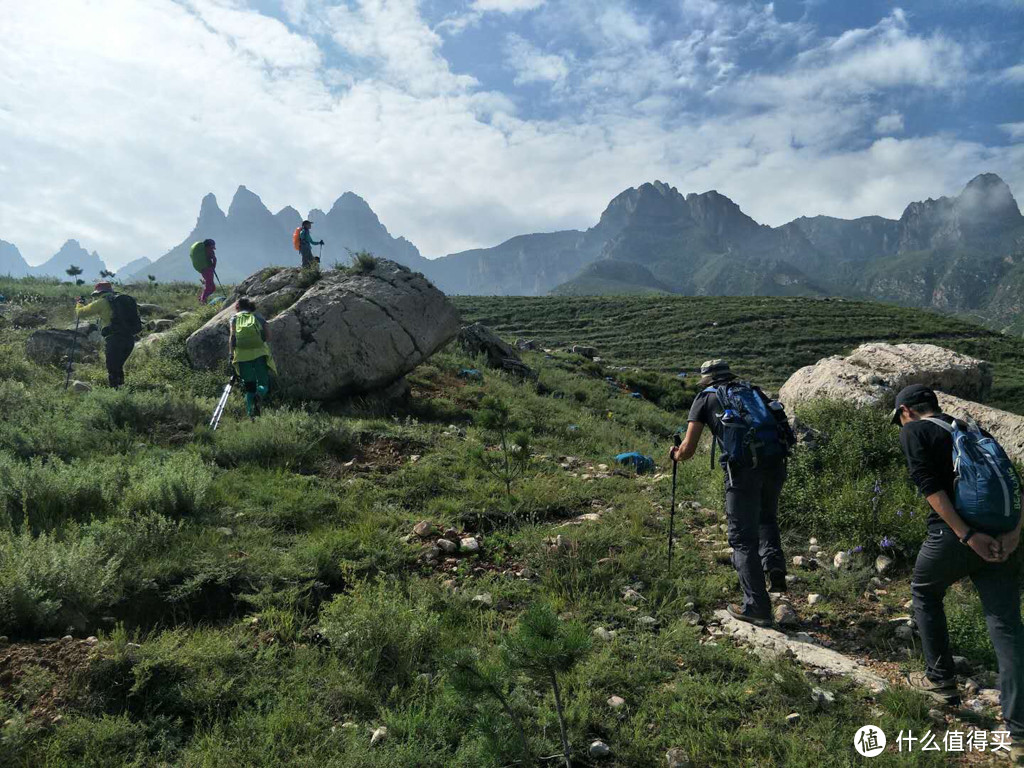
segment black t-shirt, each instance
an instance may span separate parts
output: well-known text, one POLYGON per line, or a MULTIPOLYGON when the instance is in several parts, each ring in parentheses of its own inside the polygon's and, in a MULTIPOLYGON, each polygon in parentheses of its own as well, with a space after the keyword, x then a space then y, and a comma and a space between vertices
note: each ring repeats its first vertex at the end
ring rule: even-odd
MULTIPOLYGON (((696 396, 691 406, 688 416, 688 422, 700 422, 710 429, 716 440, 720 438, 722 433, 721 418, 723 410, 716 391, 704 389, 696 396)), ((771 461, 771 466, 778 466, 785 459, 780 459, 771 461)), ((719 460, 721 465, 725 468, 727 461, 722 455, 719 460)))
MULTIPOLYGON (((948 431, 929 421, 923 419, 907 423, 900 431, 900 444, 906 459, 910 476, 922 495, 928 496, 940 491, 944 491, 955 504, 955 476, 953 458, 953 444, 952 437, 948 431)), ((931 508, 927 520, 928 525, 945 524, 941 517, 931 508)), ((938 414, 935 416, 951 424, 954 418, 945 414, 938 414)), ((983 434, 990 438, 990 434, 982 430, 983 434)))

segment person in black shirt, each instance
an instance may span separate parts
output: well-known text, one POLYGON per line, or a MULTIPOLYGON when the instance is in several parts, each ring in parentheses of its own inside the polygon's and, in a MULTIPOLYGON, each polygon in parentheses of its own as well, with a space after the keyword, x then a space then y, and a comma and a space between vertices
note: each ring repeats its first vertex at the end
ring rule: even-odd
MULTIPOLYGON (((778 504, 787 471, 785 459, 780 458, 753 468, 735 466, 727 462, 723 454, 721 464, 726 473, 726 497, 725 504, 728 527, 728 540, 734 551, 732 557, 744 596, 742 606, 729 605, 727 609, 735 618, 762 626, 772 624, 771 605, 765 578, 768 572, 771 592, 784 592, 786 588, 786 568, 777 519, 778 504)), ((715 391, 706 389, 695 398, 689 413, 687 432, 682 444, 669 453, 673 461, 688 461, 696 452, 704 427, 708 427, 717 440, 722 436, 722 408, 715 391)), ((726 383, 736 378, 724 360, 712 360, 702 364, 700 385, 705 388, 726 383)))
POLYGON ((912 385, 899 392, 891 422, 901 425, 900 440, 911 478, 929 503, 928 534, 916 560, 911 583, 915 620, 919 628, 927 671, 910 675, 910 685, 945 703, 958 703, 959 697, 943 602, 948 587, 969 575, 981 598, 992 643, 998 658, 1003 716, 1015 742, 1024 739, 1024 629, 1020 613, 1020 524, 1011 532, 995 535, 971 528, 954 508, 956 478, 953 461, 953 444, 950 432, 928 418, 935 418, 951 424, 954 418, 940 412, 936 393, 924 385, 912 385))

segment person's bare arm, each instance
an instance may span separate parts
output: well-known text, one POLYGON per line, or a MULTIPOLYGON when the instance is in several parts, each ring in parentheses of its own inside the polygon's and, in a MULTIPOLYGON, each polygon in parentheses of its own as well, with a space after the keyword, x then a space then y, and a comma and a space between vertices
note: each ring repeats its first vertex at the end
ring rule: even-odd
POLYGON ((681 445, 672 449, 670 453, 670 458, 674 461, 686 461, 693 457, 697 450, 704 427, 703 422, 692 421, 688 423, 686 435, 681 445))
MULTIPOLYGON (((948 524, 958 539, 962 538, 970 528, 956 510, 946 491, 942 490, 929 495, 926 499, 936 513, 948 524)), ((999 562, 1006 558, 1002 555, 1000 541, 984 533, 976 531, 966 544, 987 562, 999 562)))

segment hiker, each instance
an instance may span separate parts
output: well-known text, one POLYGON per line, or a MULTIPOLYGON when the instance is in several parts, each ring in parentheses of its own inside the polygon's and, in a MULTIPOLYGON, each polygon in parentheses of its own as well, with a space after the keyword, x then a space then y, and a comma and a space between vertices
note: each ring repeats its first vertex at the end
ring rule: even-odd
POLYGON ((207 239, 193 244, 190 249, 190 256, 193 267, 201 276, 204 282, 204 286, 199 296, 199 303, 204 306, 210 297, 216 290, 214 281, 217 262, 215 251, 216 245, 214 239, 207 239))
POLYGON ((135 299, 127 294, 115 293, 110 282, 102 281, 96 284, 92 296, 97 298, 86 305, 80 297, 76 303, 76 316, 81 317, 99 317, 103 324, 101 332, 105 340, 105 355, 109 387, 118 388, 125 383, 124 366, 134 347, 136 335, 143 329, 135 299))
POLYGON ((911 478, 931 508, 927 519, 928 533, 916 559, 911 584, 915 620, 920 633, 927 671, 909 674, 910 685, 944 703, 957 704, 959 696, 943 601, 949 586, 969 575, 981 599, 992 644, 998 659, 1002 712, 1015 744, 1020 743, 1020 757, 1024 757, 1024 631, 1020 611, 1020 582, 1021 484, 1013 465, 989 434, 942 413, 934 390, 919 384, 906 387, 898 395, 891 422, 900 425, 900 441, 911 478), (957 454, 959 473, 976 475, 976 480, 958 489, 954 457, 954 434, 959 446, 967 446, 957 454), (994 493, 989 495, 979 491, 986 476, 994 493), (975 452, 983 447, 978 441, 987 442, 990 456, 975 452), (998 514, 978 514, 986 508, 998 514))
POLYGON ((726 474, 725 508, 728 525, 728 540, 733 549, 732 562, 738 573, 743 596, 743 605, 730 604, 726 609, 735 619, 763 626, 773 623, 769 592, 786 592, 786 567, 777 519, 778 502, 787 473, 787 456, 794 441, 781 404, 770 400, 759 388, 737 379, 725 360, 711 360, 702 364, 700 386, 704 389, 696 396, 689 413, 686 435, 681 444, 670 451, 672 461, 687 461, 695 455, 704 426, 713 432, 712 464, 715 447, 722 448, 720 463, 726 474), (752 430, 754 441, 747 440, 752 430))
POLYGON ((260 415, 260 402, 268 394, 270 386, 270 372, 277 373, 269 346, 270 332, 265 319, 255 311, 255 306, 252 300, 242 297, 235 304, 236 312, 230 322, 229 352, 233 378, 240 378, 244 386, 247 412, 250 418, 260 415))
POLYGON ((296 250, 300 251, 302 262, 302 268, 305 269, 314 266, 314 260, 318 262, 313 255, 312 250, 312 245, 324 245, 324 240, 316 241, 312 240, 311 230, 312 222, 309 220, 304 220, 294 234, 294 243, 296 250))

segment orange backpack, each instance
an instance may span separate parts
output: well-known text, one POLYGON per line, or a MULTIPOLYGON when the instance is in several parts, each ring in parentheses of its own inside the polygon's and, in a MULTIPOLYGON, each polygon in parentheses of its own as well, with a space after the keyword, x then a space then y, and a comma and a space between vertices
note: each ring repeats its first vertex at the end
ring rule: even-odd
POLYGON ((293 242, 294 250, 300 251, 300 234, 302 229, 301 225, 293 232, 293 242))

